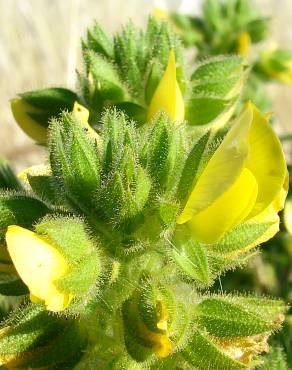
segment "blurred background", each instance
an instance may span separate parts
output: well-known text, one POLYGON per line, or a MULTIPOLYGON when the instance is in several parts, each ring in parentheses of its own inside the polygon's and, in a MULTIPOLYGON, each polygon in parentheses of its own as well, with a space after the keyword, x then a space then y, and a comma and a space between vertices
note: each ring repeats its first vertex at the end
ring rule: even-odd
MULTIPOLYGON (((19 128, 14 121, 10 109, 9 100, 19 92, 51 86, 62 86, 71 88, 75 87, 75 68, 82 68, 80 61, 80 38, 95 18, 109 32, 115 32, 130 17, 137 26, 145 24, 148 15, 154 7, 160 7, 168 10, 196 14, 200 11, 200 0, 101 0, 0 0, 0 137, 0 156, 9 159, 18 171, 31 165, 41 163, 45 157, 45 152, 42 147, 35 145, 19 128)), ((272 41, 283 47, 292 48, 292 0, 251 0, 261 9, 262 13, 273 16, 272 31, 272 41)), ((278 119, 277 131, 282 134, 292 131, 292 86, 274 85, 269 86, 274 102, 274 113, 278 119)))

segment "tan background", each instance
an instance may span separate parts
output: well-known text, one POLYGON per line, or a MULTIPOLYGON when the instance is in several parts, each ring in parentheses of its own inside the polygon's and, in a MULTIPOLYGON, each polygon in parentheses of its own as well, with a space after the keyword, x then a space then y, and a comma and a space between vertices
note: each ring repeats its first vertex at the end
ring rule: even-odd
MULTIPOLYGON (((14 122, 9 107, 9 99, 15 96, 17 92, 48 86, 65 86, 74 88, 75 78, 74 71, 76 67, 80 67, 80 57, 79 38, 95 18, 110 32, 116 31, 130 16, 136 24, 142 25, 154 5, 165 6, 183 11, 198 11, 200 0, 159 0, 155 1, 137 0, 0 0, 0 155, 10 159, 18 171, 32 164, 40 163, 44 157, 44 151, 23 134, 14 122)), ((272 34, 274 41, 283 46, 292 47, 292 0, 257 0, 256 2, 261 8, 263 12, 274 17, 272 34)), ((292 87, 274 85, 269 88, 274 97, 274 111, 279 120, 278 130, 282 132, 292 131, 292 87)))

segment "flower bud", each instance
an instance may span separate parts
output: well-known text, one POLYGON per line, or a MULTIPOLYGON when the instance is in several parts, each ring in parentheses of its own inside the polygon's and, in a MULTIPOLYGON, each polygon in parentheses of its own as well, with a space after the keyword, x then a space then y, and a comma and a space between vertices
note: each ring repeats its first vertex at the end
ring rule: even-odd
POLYGON ((150 103, 148 115, 148 120, 153 119, 156 114, 161 111, 165 111, 171 119, 178 121, 182 121, 184 118, 184 102, 182 94, 176 78, 176 67, 175 54, 172 49, 169 54, 169 58, 167 67, 165 72, 157 87, 155 92, 150 103))
POLYGON ((269 50, 262 53, 259 61, 255 67, 265 78, 272 79, 276 80, 282 83, 292 85, 292 53, 290 50, 280 49, 272 49, 274 50, 269 50))
POLYGON ((62 110, 67 110, 71 111, 74 103, 77 99, 77 95, 73 92, 67 89, 61 88, 50 88, 41 90, 32 91, 20 94, 20 98, 16 98, 11 101, 11 107, 14 118, 23 131, 34 140, 41 144, 45 144, 47 140, 47 128, 51 118, 55 117, 60 114, 62 110))
POLYGON ((30 298, 33 303, 43 303, 47 310, 56 312, 65 310, 70 304, 73 298, 76 305, 84 304, 89 300, 88 293, 95 284, 100 271, 98 254, 87 235, 82 221, 77 219, 60 218, 58 219, 45 219, 40 223, 36 225, 36 233, 15 225, 9 226, 6 235, 6 240, 9 253, 16 269, 21 278, 28 288, 30 292, 30 298))

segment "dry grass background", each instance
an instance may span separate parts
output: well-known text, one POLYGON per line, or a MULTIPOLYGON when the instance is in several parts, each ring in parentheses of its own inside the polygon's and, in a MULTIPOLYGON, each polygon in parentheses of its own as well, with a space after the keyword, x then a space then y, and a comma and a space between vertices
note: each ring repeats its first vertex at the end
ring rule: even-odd
MULTIPOLYGON (((15 123, 11 114, 9 106, 9 99, 15 96, 17 92, 48 86, 65 86, 73 88, 75 83, 75 68, 80 66, 80 53, 79 40, 86 28, 95 19, 103 25, 108 32, 115 32, 130 16, 137 25, 144 24, 148 14, 154 5, 167 5, 172 8, 180 7, 183 11, 194 11, 199 9, 200 0, 126 0, 0 0, 0 151, 0 155, 5 157, 12 161, 16 169, 20 170, 29 165, 40 163, 45 157, 44 150, 36 145, 22 133, 15 123)), ((282 46, 292 47, 292 0, 255 0, 265 13, 274 16, 273 29, 273 39, 282 46)), ((278 129, 283 132, 292 131, 292 86, 271 86, 271 92, 275 100, 274 111, 280 122, 278 129)))

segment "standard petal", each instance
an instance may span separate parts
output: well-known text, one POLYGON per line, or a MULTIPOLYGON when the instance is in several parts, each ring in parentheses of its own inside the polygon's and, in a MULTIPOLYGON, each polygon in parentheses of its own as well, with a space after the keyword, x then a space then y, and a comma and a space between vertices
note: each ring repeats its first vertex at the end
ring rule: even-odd
POLYGON ((225 192, 213 203, 207 208, 195 215, 187 224, 189 227, 195 239, 206 244, 211 244, 219 240, 224 234, 224 233, 243 221, 250 212, 254 205, 257 197, 258 187, 255 179, 251 172, 247 169, 243 169, 243 171, 232 186, 225 192))
MULTIPOLYGON (((33 302, 44 301, 46 305, 50 307, 50 302, 55 300, 66 299, 67 294, 64 294, 56 289, 53 282, 66 274, 68 270, 68 266, 62 255, 43 238, 31 231, 15 225, 8 227, 6 237, 7 247, 12 260, 17 271, 23 281, 28 287, 30 291, 33 302), (56 297, 52 294, 55 293, 56 297)), ((56 305, 53 304, 56 308, 65 309, 61 304, 56 305)))
POLYGON ((156 114, 161 111, 165 111, 169 116, 172 120, 182 121, 184 118, 185 110, 183 97, 176 79, 176 67, 175 54, 173 50, 171 50, 169 55, 169 59, 167 67, 165 72, 151 100, 148 115, 148 120, 153 119, 156 114))
POLYGON ((253 116, 253 112, 250 105, 247 105, 234 125, 225 137, 221 144, 212 157, 197 182, 189 198, 183 211, 176 222, 182 224, 188 221, 197 213, 208 207, 218 198, 232 186, 242 171, 248 156, 249 145, 248 142, 248 135, 252 121, 253 116))
POLYGON ((255 216, 268 207, 278 195, 282 188, 286 177, 287 169, 284 155, 281 143, 267 119, 265 115, 261 114, 255 106, 250 103, 251 108, 253 111, 253 120, 249 135, 249 157, 246 163, 246 167, 252 172, 256 179, 259 187, 258 196, 255 206, 249 217, 255 216))

